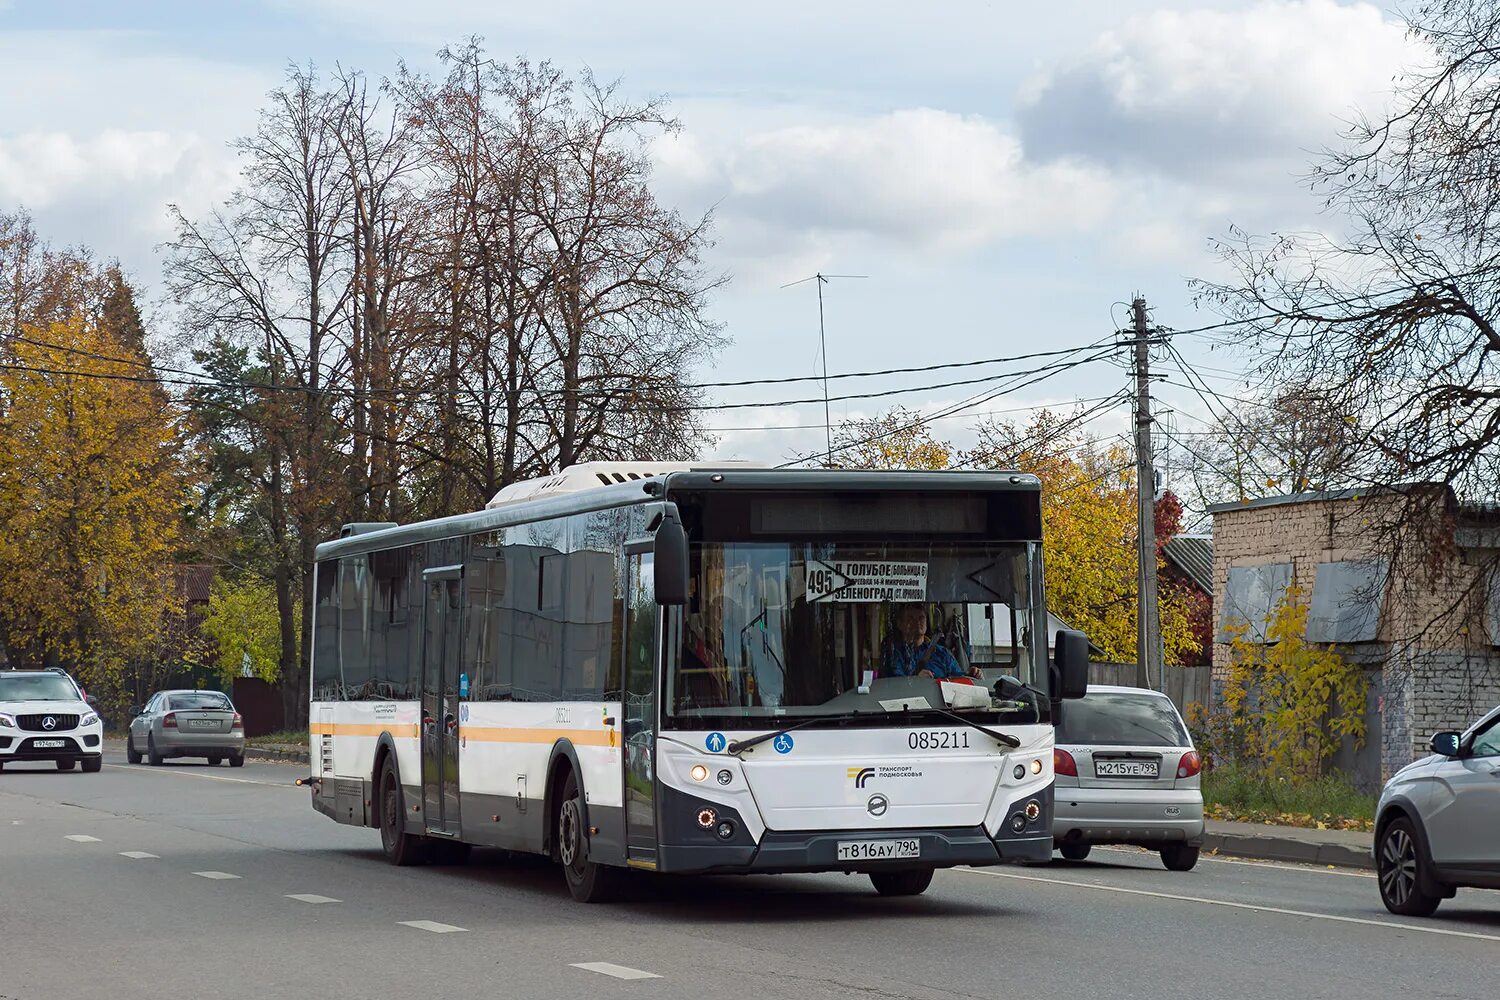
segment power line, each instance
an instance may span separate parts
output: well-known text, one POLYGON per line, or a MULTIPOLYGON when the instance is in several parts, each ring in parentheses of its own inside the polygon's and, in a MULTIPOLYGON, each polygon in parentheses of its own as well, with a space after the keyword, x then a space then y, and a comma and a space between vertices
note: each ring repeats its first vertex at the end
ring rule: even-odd
MULTIPOLYGON (((967 413, 928 418, 928 422, 932 422, 960 417, 979 417, 1032 411, 1074 405, 1083 405, 1121 397, 1120 393, 1107 397, 1092 397, 967 413)), ((806 430, 814 430, 824 426, 821 424, 797 424, 793 425, 744 425, 736 427, 714 427, 702 428, 704 432, 725 434, 744 432, 806 430)))
MULTIPOLYGON (((1068 370, 1106 358, 1114 349, 1110 348, 1089 357, 1064 364, 1036 370, 1045 372, 1025 382, 1008 385, 987 393, 980 393, 943 410, 938 414, 920 418, 897 428, 842 445, 831 450, 836 455, 922 426, 931 420, 949 416, 982 405, 1007 393, 1031 386, 1068 370)), ((807 460, 803 457, 782 463, 778 468, 785 468, 807 460)), ((1031 373, 1017 373, 1019 377, 1031 373)))

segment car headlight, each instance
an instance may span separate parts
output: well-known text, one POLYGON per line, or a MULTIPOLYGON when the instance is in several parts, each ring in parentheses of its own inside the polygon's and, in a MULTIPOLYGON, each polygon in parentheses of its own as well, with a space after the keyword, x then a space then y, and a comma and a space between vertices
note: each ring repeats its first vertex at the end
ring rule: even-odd
POLYGON ((99 715, 94 712, 90 712, 82 716, 79 722, 80 727, 94 724, 100 721, 99 715))
POLYGON ((17 728, 17 727, 14 717, 8 714, 0 713, 0 728, 17 728))

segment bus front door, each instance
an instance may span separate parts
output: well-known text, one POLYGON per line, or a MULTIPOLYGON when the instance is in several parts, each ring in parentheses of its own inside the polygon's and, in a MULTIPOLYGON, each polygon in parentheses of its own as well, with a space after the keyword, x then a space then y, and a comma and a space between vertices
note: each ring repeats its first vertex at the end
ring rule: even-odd
POLYGON ((421 736, 423 807, 427 832, 455 836, 460 833, 459 789, 459 675, 461 607, 461 566, 447 566, 424 571, 424 619, 421 736))
POLYGON ((622 715, 624 783, 627 863, 636 867, 655 868, 657 837, 654 788, 654 762, 661 610, 654 597, 654 558, 650 551, 627 552, 629 561, 626 602, 627 612, 622 715))

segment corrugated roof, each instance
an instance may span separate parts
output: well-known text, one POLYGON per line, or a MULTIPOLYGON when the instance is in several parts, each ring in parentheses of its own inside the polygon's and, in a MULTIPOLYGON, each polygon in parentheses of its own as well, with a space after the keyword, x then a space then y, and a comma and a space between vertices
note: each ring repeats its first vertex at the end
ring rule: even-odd
POLYGON ((1195 584, 1206 593, 1213 594, 1213 551, 1211 535, 1178 534, 1169 539, 1163 546, 1163 556, 1180 570, 1195 584))
POLYGON ((179 590, 182 597, 190 603, 209 601, 211 585, 215 575, 215 566, 208 564, 180 564, 176 568, 179 590))

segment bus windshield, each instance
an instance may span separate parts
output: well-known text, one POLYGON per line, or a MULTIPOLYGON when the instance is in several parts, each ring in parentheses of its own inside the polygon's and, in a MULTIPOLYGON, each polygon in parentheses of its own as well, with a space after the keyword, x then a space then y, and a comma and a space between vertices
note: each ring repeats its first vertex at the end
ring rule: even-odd
MULTIPOLYGON (((693 593, 682 620, 679 656, 671 658, 666 693, 669 724, 681 728, 764 725, 766 719, 847 711, 881 712, 879 689, 894 689, 909 677, 917 689, 928 679, 968 686, 961 708, 1017 721, 1040 721, 1046 714, 1045 649, 1038 649, 1035 608, 1031 599, 1036 545, 1029 543, 865 543, 843 542, 701 543, 692 546, 693 593)), ((930 707, 942 707, 943 686, 926 682, 930 707)))

